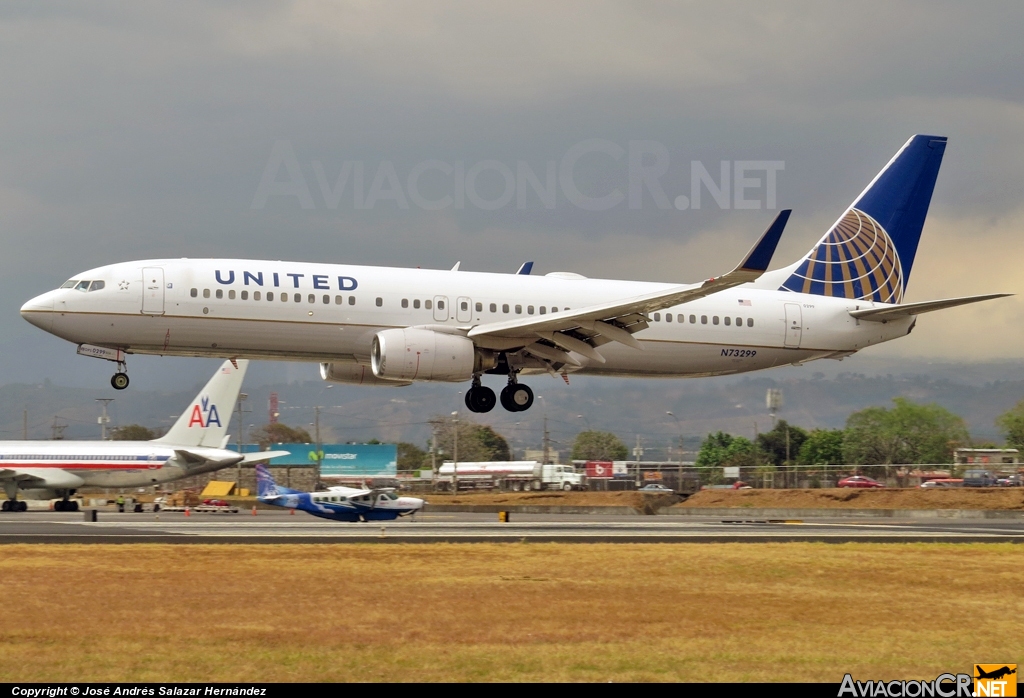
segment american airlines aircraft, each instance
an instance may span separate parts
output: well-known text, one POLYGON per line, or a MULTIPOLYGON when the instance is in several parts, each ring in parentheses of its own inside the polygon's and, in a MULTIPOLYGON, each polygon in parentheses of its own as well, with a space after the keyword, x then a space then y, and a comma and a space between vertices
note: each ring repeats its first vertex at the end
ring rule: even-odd
POLYGON ((114 264, 76 274, 60 288, 29 300, 20 311, 26 320, 77 345, 79 353, 116 362, 119 369, 110 381, 116 389, 127 388, 126 355, 132 353, 320 362, 323 379, 344 383, 398 386, 417 381, 472 382, 465 399, 470 411, 488 412, 499 399, 481 380, 483 373, 508 376, 499 401, 509 412, 529 409, 535 397, 519 376, 538 373, 657 377, 707 376, 738 373, 826 358, 843 358, 864 348, 909 334, 921 313, 1009 295, 997 294, 902 304, 946 142, 944 137, 917 135, 909 140, 805 257, 775 272, 766 272, 790 212, 782 211, 739 265, 727 274, 692 285, 585 278, 570 272, 501 274, 413 269, 235 259, 146 260, 114 264))
POLYGON ((235 451, 225 449, 229 420, 248 365, 247 360, 225 361, 166 435, 154 441, 0 441, 0 479, 8 498, 2 505, 3 511, 26 511, 26 503, 17 499, 19 492, 29 499, 49 499, 61 497, 54 505, 57 511, 76 511, 79 505, 68 498, 80 487, 139 487, 162 483, 247 462, 261 461, 289 453, 285 451, 249 453, 241 456, 235 451))

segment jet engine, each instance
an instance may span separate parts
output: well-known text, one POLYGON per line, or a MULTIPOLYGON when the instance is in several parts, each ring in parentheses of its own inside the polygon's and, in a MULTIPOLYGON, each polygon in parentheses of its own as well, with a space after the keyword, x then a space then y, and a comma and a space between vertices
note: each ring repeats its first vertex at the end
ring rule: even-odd
POLYGON ((413 328, 383 330, 374 336, 371 352, 371 364, 374 375, 381 379, 461 382, 472 378, 474 374, 493 368, 497 363, 497 357, 493 351, 477 348, 471 340, 463 336, 413 328))
POLYGON ((373 374, 371 367, 355 363, 320 363, 320 375, 323 380, 330 382, 359 385, 372 385, 398 387, 410 385, 412 381, 394 380, 379 378, 373 374))

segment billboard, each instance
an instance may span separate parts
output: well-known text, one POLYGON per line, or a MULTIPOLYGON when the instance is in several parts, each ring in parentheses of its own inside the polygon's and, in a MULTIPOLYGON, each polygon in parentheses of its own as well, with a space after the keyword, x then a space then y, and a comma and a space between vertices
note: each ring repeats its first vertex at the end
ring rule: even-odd
MULTIPOLYGON (((395 477, 397 473, 397 446, 393 444, 322 444, 320 450, 322 456, 321 477, 395 477)), ((270 467, 299 466, 315 465, 317 458, 317 449, 315 444, 301 443, 272 444, 271 449, 289 451, 290 455, 272 459, 269 463, 270 467)), ((257 449, 249 445, 245 445, 244 452, 257 449)))

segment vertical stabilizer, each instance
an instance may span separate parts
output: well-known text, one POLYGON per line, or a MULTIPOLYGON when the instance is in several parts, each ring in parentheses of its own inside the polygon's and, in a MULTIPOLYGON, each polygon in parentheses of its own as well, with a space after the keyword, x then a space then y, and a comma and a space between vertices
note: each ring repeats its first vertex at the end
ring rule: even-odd
POLYGON ((248 364, 248 360, 236 360, 234 364, 230 361, 225 361, 201 391, 181 415, 167 434, 155 441, 162 443, 179 446, 220 448, 223 441, 226 436, 232 412, 240 391, 242 383, 248 364))
POLYGON ((788 274, 780 289, 818 295, 892 303, 901 303, 916 254, 947 140, 939 136, 915 135, 905 144, 805 258, 789 269, 788 274))

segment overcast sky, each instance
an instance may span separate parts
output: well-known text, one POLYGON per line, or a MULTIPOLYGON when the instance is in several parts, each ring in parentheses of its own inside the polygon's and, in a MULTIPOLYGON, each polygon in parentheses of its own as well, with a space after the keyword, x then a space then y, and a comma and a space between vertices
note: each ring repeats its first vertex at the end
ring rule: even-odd
MULTIPOLYGON (((721 161, 775 162, 775 207, 796 209, 774 265, 788 264, 811 246, 909 136, 924 132, 950 138, 906 300, 1022 289, 1024 250, 1024 52, 1020 51, 1024 6, 1018 2, 795 3, 368 3, 284 2, 4 4, 0 7, 0 330, 7 369, 32 378, 81 372, 106 380, 108 372, 20 319, 19 305, 86 268, 124 260, 157 257, 230 256, 430 267, 512 271, 524 260, 536 260, 535 274, 567 269, 591 276, 687 282, 728 270, 772 219, 765 171, 745 196, 761 208, 736 208, 735 193, 722 205, 704 188, 701 208, 676 206, 691 193, 694 160, 718 182, 721 161), (631 200, 629 162, 633 155, 657 169, 662 196, 644 185, 631 200)), ((1014 298, 922 317, 913 336, 870 351, 877 354, 969 360, 1019 356, 1024 342, 1024 299, 1014 298)))

